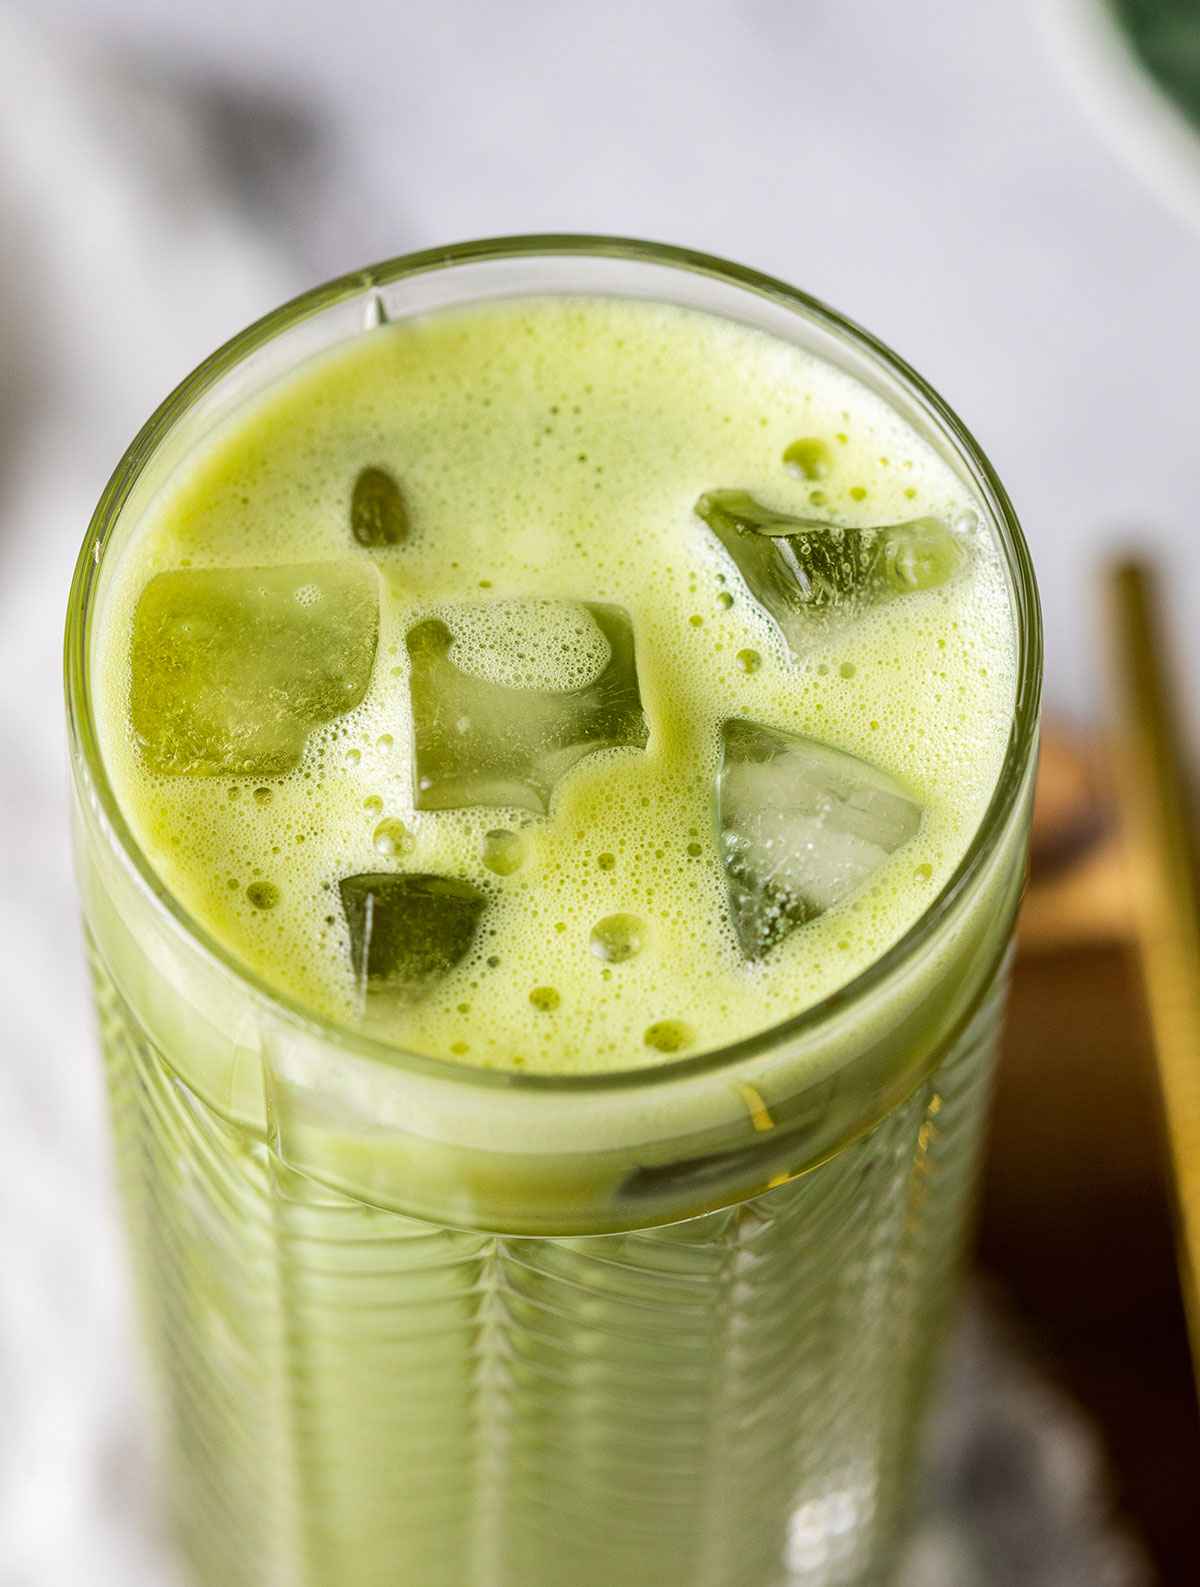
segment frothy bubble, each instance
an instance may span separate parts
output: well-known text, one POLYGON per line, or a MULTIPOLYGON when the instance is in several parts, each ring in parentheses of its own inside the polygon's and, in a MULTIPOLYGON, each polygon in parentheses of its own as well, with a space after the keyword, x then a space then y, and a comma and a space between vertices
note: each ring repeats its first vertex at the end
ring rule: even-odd
POLYGON ((403 1047, 497 1067, 568 1071, 650 1065, 744 1037, 785 1019, 863 969, 926 907, 953 870, 991 795, 1006 739, 1014 678, 1012 628, 1001 571, 974 503, 943 463, 873 395, 794 348, 732 323, 640 302, 548 300, 428 318, 417 335, 400 323, 303 371, 220 431, 149 512, 118 575, 100 631, 103 743, 122 805, 166 884, 207 927, 258 972, 319 1011, 353 1022, 360 1006, 337 887, 345 876, 416 871, 474 885, 486 899, 470 951, 420 1002, 400 1007, 374 1028, 403 1047), (380 459, 398 460, 412 533, 381 555, 379 656, 363 703, 312 734, 299 766, 267 781, 148 776, 128 735, 128 634, 138 593, 154 575, 183 565, 230 567, 272 565, 370 563, 348 531, 348 482, 380 459), (920 835, 847 903, 802 927, 749 968, 732 929, 713 815, 721 723, 740 717, 811 737, 870 760, 911 787, 928 809, 920 835), (430 616, 453 624, 455 663, 499 684, 560 690, 586 685, 606 667, 606 642, 579 602, 611 603, 629 611, 650 735, 646 748, 595 752, 557 780, 545 812, 495 806, 414 813, 408 631, 430 616), (793 658, 691 509, 702 489, 736 483, 802 517, 813 492, 783 456, 799 432, 830 447, 824 516, 862 524, 933 516, 972 536, 969 575, 866 612, 840 632, 814 621, 810 649, 793 658), (622 961, 594 951, 593 931, 621 915, 641 924, 641 949, 622 961), (515 869, 495 870, 487 857, 520 853, 515 869), (542 988, 559 995, 557 1011, 530 1002, 542 988))
POLYGON ((603 918, 593 926, 590 936, 590 951, 597 957, 609 963, 623 963, 639 954, 644 947, 647 935, 645 923, 636 916, 626 913, 617 913, 603 918))
POLYGON ((524 858, 525 844, 520 834, 506 829, 495 829, 486 833, 483 840, 482 851, 483 865, 496 876, 510 876, 519 869, 524 858))
POLYGON ((411 853, 415 847, 415 841, 412 834, 401 820, 393 817, 382 820, 374 830, 372 840, 375 850, 380 854, 387 857, 400 857, 411 853))

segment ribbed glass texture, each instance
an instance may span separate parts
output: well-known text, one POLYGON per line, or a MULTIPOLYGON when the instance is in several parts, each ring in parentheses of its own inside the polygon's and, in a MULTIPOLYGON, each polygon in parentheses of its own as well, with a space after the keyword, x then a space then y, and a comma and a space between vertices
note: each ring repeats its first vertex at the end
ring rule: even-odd
POLYGON ((951 1286, 974 1176, 1005 974, 998 974, 973 1020, 936 1072, 872 1131, 812 1171, 744 1203, 664 1228, 573 1238, 515 1238, 441 1228, 334 1193, 287 1167, 263 1140, 220 1119, 171 1071, 92 954, 124 1193, 166 1414, 169 1484, 177 1527, 202 1587, 808 1587, 858 1587, 884 1579, 914 1460, 917 1406, 951 1286))
POLYGON ((99 503, 79 559, 68 614, 66 666, 77 853, 131 1241, 155 1365, 171 1508, 196 1587, 879 1587, 888 1579, 912 1474, 923 1397, 968 1213, 1005 981, 1003 958, 1023 877, 1041 676, 1040 623, 1032 574, 1011 503, 969 433, 921 379, 877 341, 787 284, 703 255, 620 238, 503 238, 408 256, 319 288, 243 332, 184 381, 135 438, 99 503), (259 980, 174 899, 132 831, 110 785, 92 707, 94 650, 111 573, 156 493, 217 424, 308 358, 393 320, 500 297, 562 292, 646 296, 732 317, 829 359, 882 396, 958 473, 978 501, 1008 568, 1019 668, 1010 739, 990 807, 954 874, 911 929, 848 987, 733 1047, 603 1077, 494 1074, 384 1047, 359 1030, 334 1027, 259 980))

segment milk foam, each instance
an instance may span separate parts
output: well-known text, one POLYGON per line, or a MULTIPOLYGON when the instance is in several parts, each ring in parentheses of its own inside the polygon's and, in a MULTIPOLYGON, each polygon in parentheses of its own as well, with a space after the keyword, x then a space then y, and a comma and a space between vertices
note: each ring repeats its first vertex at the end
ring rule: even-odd
POLYGON ((416 1008, 368 1015, 396 1045, 475 1064, 582 1073, 665 1061, 648 1033, 673 1021, 685 1034, 671 1055, 719 1046, 785 1019, 850 979, 894 942, 934 898, 967 847, 991 796, 1005 748, 1015 685, 1015 637, 1002 568, 961 482, 890 408, 842 372, 753 329, 691 311, 638 301, 557 299, 513 301, 382 327, 306 366, 236 416, 175 474, 126 552, 104 615, 101 738, 120 802, 154 865, 188 910, 264 977, 338 1020, 364 1018, 336 886, 346 874, 394 868, 467 878, 489 895, 474 951, 416 1008), (312 736, 302 766, 278 781, 149 776, 128 730, 129 640, 136 599, 150 577, 169 568, 308 562, 351 557, 373 561, 381 572, 381 645, 363 706, 312 736), (737 714, 862 755, 899 780, 926 808, 922 829, 852 900, 793 933, 758 964, 744 964, 730 922, 712 815, 721 720, 737 714), (413 811, 405 632, 425 616, 449 622, 458 666, 509 686, 575 688, 604 666, 604 639, 568 608, 529 602, 613 602, 632 616, 650 744, 585 759, 556 788, 549 818, 495 809, 413 811), (703 490, 744 487, 783 510, 863 526, 934 515, 963 526, 972 550, 968 572, 948 585, 812 624, 811 645, 797 658, 747 596, 734 567, 692 510, 703 490), (350 536, 348 503, 356 474, 367 465, 385 466, 402 482, 413 530, 406 545, 366 552, 350 536), (644 927, 637 954, 608 963, 590 946, 597 921, 633 915, 644 927), (800 436, 824 440, 832 463, 816 485, 782 463, 784 450, 800 436), (500 876, 483 863, 487 833, 519 831, 522 863, 500 876), (399 856, 376 845, 380 822, 400 820, 409 838, 399 856), (762 658, 751 672, 737 658, 748 649, 762 658))

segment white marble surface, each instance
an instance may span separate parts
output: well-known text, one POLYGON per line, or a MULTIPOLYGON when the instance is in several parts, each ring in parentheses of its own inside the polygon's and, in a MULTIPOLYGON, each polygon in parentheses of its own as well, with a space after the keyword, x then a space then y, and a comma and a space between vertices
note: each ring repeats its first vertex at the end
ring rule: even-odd
MULTIPOLYGON (((1193 376, 1200 340, 1191 292, 1200 275, 1200 243, 1115 160, 1074 108, 1028 12, 1015 5, 923 0, 761 0, 589 5, 444 0, 425 6, 283 0, 166 7, 147 0, 12 0, 0 10, 0 721, 0 940, 6 1033, 0 1088, 0 1587, 56 1587, 76 1579, 164 1587, 168 1572, 153 1531, 150 1466, 132 1406, 128 1327, 109 1198, 97 1071, 79 959, 68 859, 58 672, 62 612, 74 552, 107 473, 138 423, 175 380, 232 329, 317 277, 396 251, 491 232, 554 228, 636 232, 722 251, 797 281, 882 333, 939 385, 989 449, 1024 515, 1047 596, 1052 701, 1083 716, 1101 710, 1094 577, 1101 550, 1126 535, 1167 561, 1181 628, 1200 595, 1193 519, 1200 486, 1193 376)), ((928 1530, 921 1582, 968 1580, 938 1567, 949 1556, 928 1530)), ((1046 1586, 1099 1581, 1077 1571, 1081 1554, 1046 1586)))

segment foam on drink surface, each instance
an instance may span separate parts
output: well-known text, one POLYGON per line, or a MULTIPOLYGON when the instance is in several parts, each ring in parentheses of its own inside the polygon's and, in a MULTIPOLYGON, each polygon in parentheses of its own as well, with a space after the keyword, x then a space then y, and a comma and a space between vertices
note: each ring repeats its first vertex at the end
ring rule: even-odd
POLYGON ((989 802, 1005 749, 1015 681, 1015 638, 1001 565, 959 480, 880 399, 814 357, 747 327, 679 308, 630 300, 517 300, 383 327, 303 368, 238 414, 178 469, 127 549, 102 613, 100 730, 117 795, 150 859, 185 907, 250 967, 324 1014, 368 1026, 399 1046, 479 1065, 578 1073, 655 1063, 731 1042, 794 1014, 852 978, 894 942, 932 900, 961 857, 989 802), (349 713, 313 724, 298 764, 276 777, 156 774, 131 726, 131 641, 138 601, 155 575, 189 569, 256 568, 352 562, 379 570, 379 634, 369 688, 349 713), (749 960, 734 925, 715 814, 724 722, 738 717, 860 757, 905 789, 922 810, 920 827, 852 893, 749 960), (571 764, 551 785, 548 814, 524 804, 419 809, 413 773, 409 635, 423 621, 445 624, 456 669, 496 687, 550 691, 586 688, 609 654, 587 608, 620 609, 632 623, 648 743, 628 733, 571 764), (748 490, 781 512, 863 528, 933 517, 957 528, 970 552, 965 572, 938 587, 812 614, 789 644, 693 508, 713 489, 748 490), (341 884, 391 871, 466 882, 485 899, 469 949, 421 997, 364 996, 341 884), (380 469, 402 490, 402 509, 392 498, 350 514, 356 479, 380 469), (364 535, 388 511, 405 533, 364 535))

